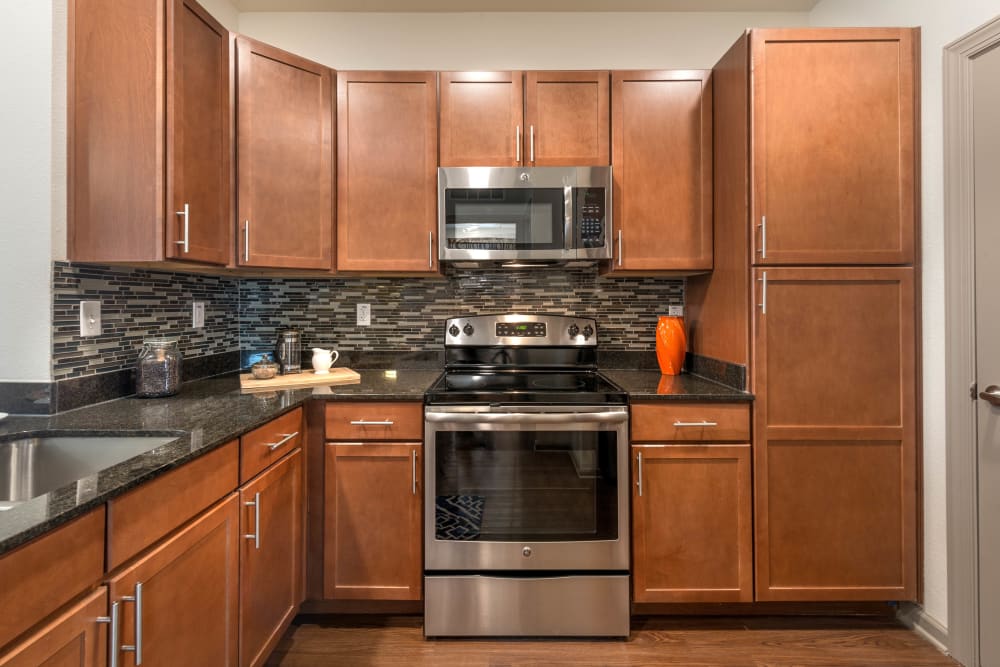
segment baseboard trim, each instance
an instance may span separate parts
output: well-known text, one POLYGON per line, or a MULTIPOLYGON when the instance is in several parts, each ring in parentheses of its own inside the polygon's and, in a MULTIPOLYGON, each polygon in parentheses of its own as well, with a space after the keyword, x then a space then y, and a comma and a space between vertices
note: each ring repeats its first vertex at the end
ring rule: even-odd
POLYGON ((927 614, 921 606, 913 603, 902 603, 896 617, 905 625, 926 639, 939 650, 946 655, 950 655, 948 630, 938 621, 927 614))

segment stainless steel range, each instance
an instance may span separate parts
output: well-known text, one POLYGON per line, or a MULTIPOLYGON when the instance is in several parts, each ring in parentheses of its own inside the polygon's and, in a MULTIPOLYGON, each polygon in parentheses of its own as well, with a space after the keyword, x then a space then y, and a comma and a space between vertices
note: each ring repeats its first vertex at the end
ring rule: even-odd
POLYGON ((446 372, 428 392, 425 410, 425 635, 430 636, 627 636, 629 632, 628 414, 626 393, 596 371, 597 329, 595 320, 551 315, 506 314, 448 319, 445 328, 446 372))

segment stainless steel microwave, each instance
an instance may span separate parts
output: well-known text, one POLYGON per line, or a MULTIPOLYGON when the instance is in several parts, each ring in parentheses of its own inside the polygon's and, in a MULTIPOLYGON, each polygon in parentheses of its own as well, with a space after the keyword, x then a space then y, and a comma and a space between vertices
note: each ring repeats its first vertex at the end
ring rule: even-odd
POLYGON ((438 169, 439 259, 443 262, 520 262, 524 261, 565 262, 579 260, 611 259, 612 233, 611 171, 609 167, 444 167, 438 169))

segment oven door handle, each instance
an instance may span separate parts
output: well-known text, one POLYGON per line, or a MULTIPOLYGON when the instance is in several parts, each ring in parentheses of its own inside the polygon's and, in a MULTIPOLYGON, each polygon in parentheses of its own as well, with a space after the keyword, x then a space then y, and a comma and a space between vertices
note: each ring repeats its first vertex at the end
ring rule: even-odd
POLYGON ((433 412, 425 414, 425 420, 429 422, 508 424, 514 423, 537 424, 609 423, 621 423, 627 421, 628 417, 627 412, 614 411, 602 412, 535 413, 459 413, 433 412))

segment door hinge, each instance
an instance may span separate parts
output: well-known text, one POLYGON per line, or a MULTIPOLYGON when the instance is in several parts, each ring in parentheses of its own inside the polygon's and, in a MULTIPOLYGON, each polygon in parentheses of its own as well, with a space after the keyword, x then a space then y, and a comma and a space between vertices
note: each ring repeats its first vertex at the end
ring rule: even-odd
POLYGON ((970 399, 975 400, 978 398, 977 383, 973 382, 970 386, 970 399))

